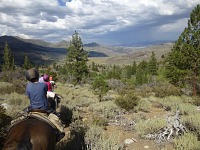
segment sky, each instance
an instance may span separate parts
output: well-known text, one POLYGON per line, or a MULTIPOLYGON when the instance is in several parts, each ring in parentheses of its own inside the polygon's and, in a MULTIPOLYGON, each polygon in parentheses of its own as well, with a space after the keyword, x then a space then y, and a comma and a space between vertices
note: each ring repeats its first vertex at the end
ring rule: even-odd
POLYGON ((41 39, 45 41, 54 43, 63 40, 70 41, 74 32, 77 31, 84 44, 94 42, 103 44, 116 45, 135 42, 156 41, 170 41, 177 40, 179 36, 187 25, 188 20, 191 12, 200 2, 200 0, 0 0, 0 36, 6 35, 11 36, 18 36, 27 39, 41 39))

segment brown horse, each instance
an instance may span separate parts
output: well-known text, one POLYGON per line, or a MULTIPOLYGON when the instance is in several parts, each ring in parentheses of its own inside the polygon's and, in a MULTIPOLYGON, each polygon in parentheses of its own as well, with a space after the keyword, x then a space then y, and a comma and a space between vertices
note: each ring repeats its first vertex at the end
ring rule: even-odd
POLYGON ((56 140, 56 130, 47 123, 43 121, 36 119, 32 118, 28 118, 28 119, 16 124, 10 128, 6 140, 4 144, 3 150, 55 150, 56 140))

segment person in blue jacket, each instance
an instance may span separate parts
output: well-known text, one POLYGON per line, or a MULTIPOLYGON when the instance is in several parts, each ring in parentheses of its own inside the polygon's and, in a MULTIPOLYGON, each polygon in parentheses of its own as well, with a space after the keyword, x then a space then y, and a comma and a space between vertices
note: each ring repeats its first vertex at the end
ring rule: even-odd
POLYGON ((48 104, 47 94, 48 88, 46 84, 44 83, 38 82, 39 78, 39 72, 35 69, 30 69, 26 71, 26 79, 30 81, 27 85, 26 88, 26 93, 30 100, 30 105, 28 109, 28 112, 34 111, 38 112, 47 113, 48 115, 48 117, 47 117, 57 128, 59 132, 57 134, 57 142, 65 136, 63 125, 58 116, 57 116, 50 111, 52 109, 49 109, 48 104))
POLYGON ((26 94, 30 100, 30 104, 29 109, 30 111, 34 109, 47 111, 48 109, 47 90, 48 91, 47 87, 45 83, 38 82, 39 78, 39 72, 35 69, 30 69, 26 71, 26 79, 30 81, 27 85, 26 88, 26 94))

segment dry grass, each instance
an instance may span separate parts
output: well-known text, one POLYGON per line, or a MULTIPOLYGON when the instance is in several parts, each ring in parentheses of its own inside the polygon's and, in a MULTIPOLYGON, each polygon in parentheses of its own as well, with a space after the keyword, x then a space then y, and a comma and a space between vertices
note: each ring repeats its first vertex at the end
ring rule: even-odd
POLYGON ((154 133, 160 129, 166 126, 167 125, 167 121, 163 118, 150 118, 146 120, 144 120, 142 119, 137 122, 136 121, 136 125, 135 128, 138 133, 141 137, 143 137, 148 134, 153 133, 154 133))
POLYGON ((8 115, 15 116, 15 114, 19 112, 29 106, 29 101, 28 97, 24 94, 25 95, 19 94, 14 92, 14 93, 9 94, 1 95, 1 100, 2 98, 1 104, 4 103, 8 104, 10 106, 7 110, 8 115))
POLYGON ((174 142, 174 146, 176 150, 199 150, 200 146, 200 142, 195 134, 191 133, 186 133, 186 134, 180 137, 175 139, 174 142))
MULTIPOLYGON (((142 137, 147 134, 155 132, 161 128, 166 127, 166 121, 164 116, 168 114, 174 114, 178 108, 181 113, 181 120, 184 125, 187 124, 194 130, 200 133, 200 121, 200 116, 196 109, 196 107, 190 103, 193 100, 189 97, 185 96, 180 97, 178 96, 171 96, 163 98, 157 98, 152 96, 145 98, 140 98, 139 105, 136 107, 137 113, 132 111, 128 112, 121 109, 117 106, 114 102, 115 97, 111 100, 99 102, 98 95, 94 95, 89 85, 77 86, 66 84, 57 83, 57 87, 54 91, 61 96, 61 105, 66 107, 73 111, 73 115, 72 122, 69 126, 87 127, 87 130, 85 130, 85 139, 88 144, 93 147, 94 150, 101 146, 101 150, 107 150, 110 146, 113 149, 118 148, 122 141, 123 141, 127 138, 130 138, 130 134, 134 137, 136 137, 138 141, 141 141, 140 148, 146 143, 146 145, 153 142, 146 141, 140 137, 142 137), (130 116, 134 121, 136 123, 133 130, 130 132, 129 136, 125 136, 123 128, 114 128, 109 125, 105 123, 119 114, 125 117, 130 116), (171 107, 171 111, 165 111, 164 108, 168 106, 171 107), (119 135, 123 135, 119 142, 119 135), (92 140, 95 139, 96 141, 92 140)), ((13 115, 24 108, 28 106, 29 101, 25 94, 10 93, 12 94, 7 94, 1 95, 1 103, 6 103, 10 105, 11 109, 6 112, 13 115)), ((178 139, 174 142, 176 142, 177 148, 181 141, 178 139)), ((6 83, 2 83, 0 87, 3 86, 12 86, 6 83)), ((130 150, 134 150, 130 146, 130 150)), ((158 150, 158 148, 153 149, 158 150)))

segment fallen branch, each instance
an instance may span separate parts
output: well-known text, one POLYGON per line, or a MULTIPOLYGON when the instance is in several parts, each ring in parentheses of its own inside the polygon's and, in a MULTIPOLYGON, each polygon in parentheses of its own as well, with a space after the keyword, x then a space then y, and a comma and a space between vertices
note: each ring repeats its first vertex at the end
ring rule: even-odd
POLYGON ((187 133, 186 127, 181 124, 179 115, 179 111, 176 111, 176 113, 174 117, 172 118, 168 117, 167 122, 167 126, 161 129, 157 132, 152 134, 147 134, 145 137, 145 139, 151 140, 155 140, 155 142, 160 144, 161 143, 166 141, 170 141, 176 136, 178 136, 184 134, 186 131, 187 133))

